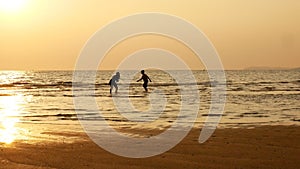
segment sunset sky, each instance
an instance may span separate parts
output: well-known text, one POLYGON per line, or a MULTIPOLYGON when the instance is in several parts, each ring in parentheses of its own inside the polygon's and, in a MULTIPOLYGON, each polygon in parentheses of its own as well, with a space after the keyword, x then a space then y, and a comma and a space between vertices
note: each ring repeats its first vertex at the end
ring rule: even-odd
MULTIPOLYGON (((136 13, 149 12, 161 12, 177 16, 190 22, 203 31, 215 46, 226 69, 242 69, 248 67, 264 66, 269 67, 300 67, 300 0, 208 0, 204 1, 200 0, 87 0, 15 0, 15 4, 9 4, 14 0, 0 0, 0 70, 72 70, 83 46, 92 35, 103 26, 119 18, 136 13)), ((132 48, 132 52, 140 48, 155 47, 165 48, 172 51, 177 49, 179 53, 185 50, 178 50, 180 45, 170 39, 164 39, 165 43, 155 43, 159 37, 144 36, 129 39, 122 44, 106 58, 103 64, 103 69, 113 69, 121 61, 119 55, 126 55, 131 53, 124 49, 132 48), (149 42, 150 39, 151 43, 147 44, 139 42, 149 42), (145 46, 137 46, 142 43, 145 46)), ((197 69, 202 64, 196 63, 191 53, 187 51, 181 55, 192 69, 197 69)))

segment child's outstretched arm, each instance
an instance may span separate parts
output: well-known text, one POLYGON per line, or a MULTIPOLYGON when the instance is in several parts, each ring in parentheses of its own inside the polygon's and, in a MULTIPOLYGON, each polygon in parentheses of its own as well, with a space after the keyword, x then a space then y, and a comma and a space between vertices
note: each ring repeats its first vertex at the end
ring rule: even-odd
POLYGON ((148 78, 150 82, 152 82, 150 78, 149 77, 148 75, 147 78, 148 78))

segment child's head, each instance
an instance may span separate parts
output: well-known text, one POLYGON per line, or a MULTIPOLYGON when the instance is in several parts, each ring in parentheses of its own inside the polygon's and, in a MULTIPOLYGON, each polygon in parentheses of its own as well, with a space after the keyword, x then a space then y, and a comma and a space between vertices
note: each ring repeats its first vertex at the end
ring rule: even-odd
POLYGON ((141 74, 144 74, 144 70, 141 70, 141 74))

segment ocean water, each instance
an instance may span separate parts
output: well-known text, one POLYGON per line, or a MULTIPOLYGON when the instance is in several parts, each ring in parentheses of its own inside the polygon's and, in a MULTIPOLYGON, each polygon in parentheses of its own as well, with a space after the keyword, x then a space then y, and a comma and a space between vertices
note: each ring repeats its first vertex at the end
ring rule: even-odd
MULTIPOLYGON (((211 98, 211 84, 206 71, 192 71, 197 83, 195 84, 185 79, 187 71, 171 71, 183 80, 177 81, 167 72, 156 70, 148 70, 147 73, 153 82, 149 83, 149 93, 143 92, 142 82, 135 82, 140 76, 139 71, 122 71, 119 86, 119 92, 110 96, 108 82, 114 72, 110 71, 98 71, 95 83, 83 82, 74 82, 78 84, 73 90, 82 91, 82 96, 74 96, 72 85, 73 71, 0 71, 0 142, 8 143, 15 140, 46 139, 55 140, 61 137, 66 140, 65 133, 83 132, 83 129, 78 120, 96 122, 104 119, 99 119, 99 110, 107 123, 117 129, 134 129, 138 128, 153 129, 166 129, 172 125, 181 109, 181 87, 188 89, 196 85, 200 100, 199 106, 198 115, 196 122, 188 119, 180 125, 184 126, 193 123, 195 127, 201 127, 208 116, 211 98), (98 106, 92 109, 88 106, 74 111, 74 97, 81 97, 94 98, 98 106), (116 106, 115 97, 121 101, 126 99, 131 102, 116 106), (125 79, 125 73, 134 74, 133 79, 125 79), (91 90, 91 84, 94 89, 93 94, 84 91, 91 90), (129 104, 134 108, 126 110, 129 104)), ((225 109, 218 127, 222 128, 253 127, 263 125, 300 125, 300 70, 281 70, 257 71, 243 70, 241 71, 226 71, 227 88, 225 109)), ((76 135, 69 134, 67 138, 71 140, 76 139, 76 135)), ((90 72, 81 72, 88 76, 90 72)))

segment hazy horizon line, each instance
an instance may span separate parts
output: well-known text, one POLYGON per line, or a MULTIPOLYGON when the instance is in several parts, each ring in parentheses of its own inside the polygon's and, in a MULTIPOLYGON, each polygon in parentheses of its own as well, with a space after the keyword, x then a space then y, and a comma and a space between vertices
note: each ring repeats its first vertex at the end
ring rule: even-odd
MULTIPOLYGON (((249 70, 254 70, 252 71, 259 70, 295 70, 300 69, 300 65, 299 67, 291 67, 293 68, 285 67, 271 67, 258 66, 254 67, 249 67, 238 69, 224 69, 224 71, 232 71, 249 70)), ((0 69, 0 71, 75 71, 75 69, 0 69)), ((184 71, 182 70, 202 71, 207 71, 207 69, 164 69, 167 70, 180 71, 180 70, 184 71)), ((97 69, 97 71, 116 71, 117 69, 97 69)), ((121 71, 141 71, 138 69, 119 69, 121 71)), ((92 70, 78 70, 81 71, 95 71, 91 69, 92 70)), ((160 70, 158 69, 145 69, 148 70, 160 70)), ((219 69, 210 69, 213 70, 221 70, 219 69)))

